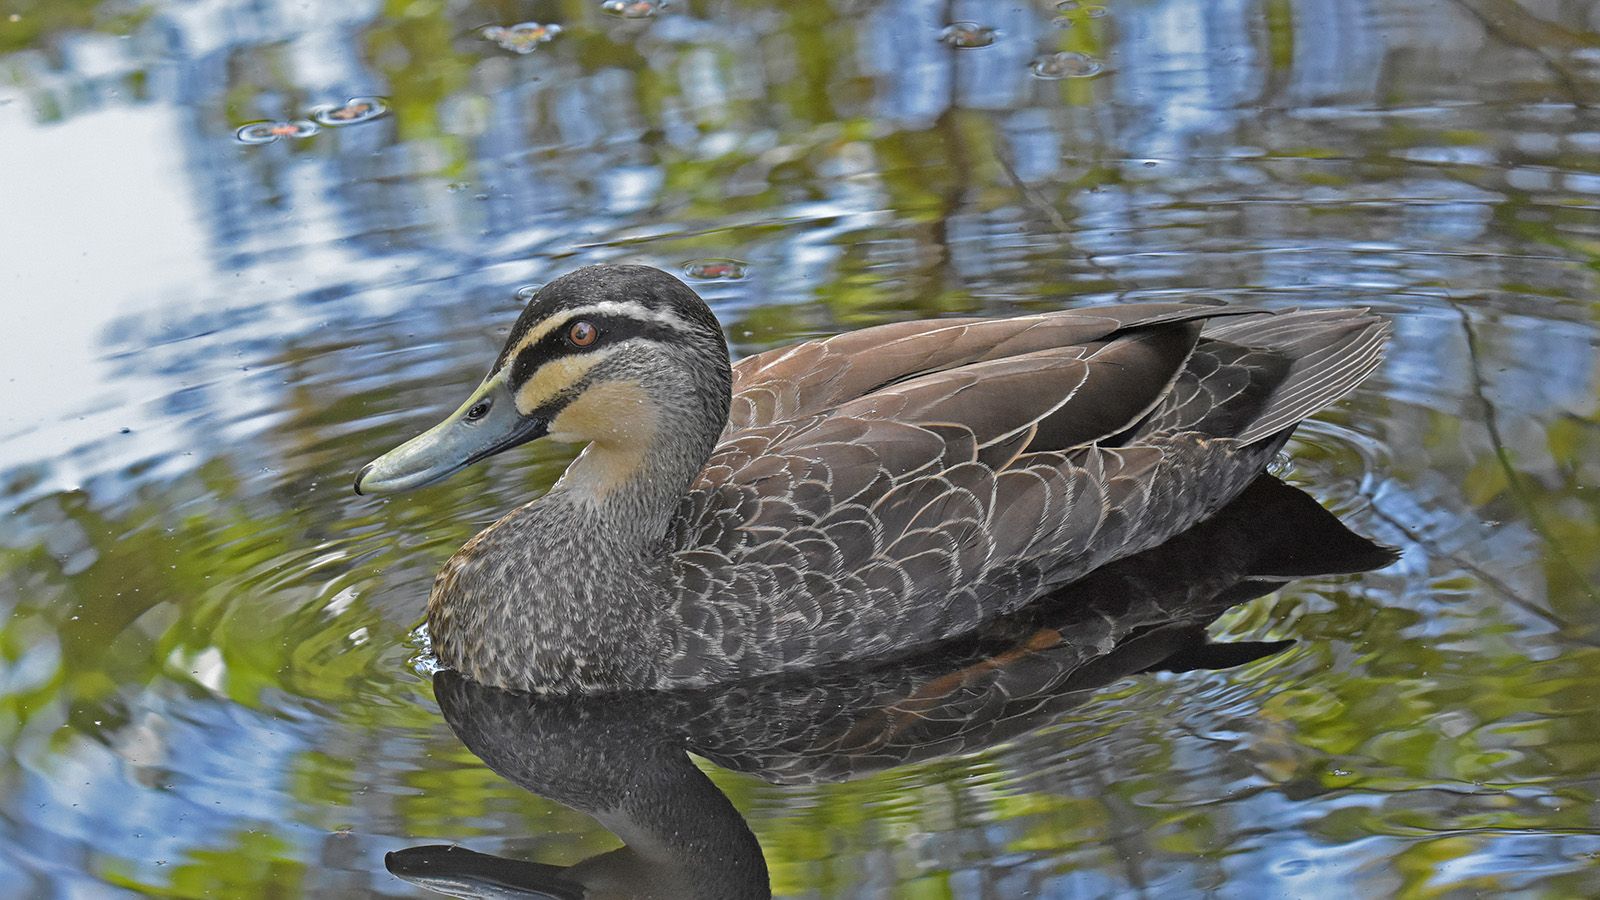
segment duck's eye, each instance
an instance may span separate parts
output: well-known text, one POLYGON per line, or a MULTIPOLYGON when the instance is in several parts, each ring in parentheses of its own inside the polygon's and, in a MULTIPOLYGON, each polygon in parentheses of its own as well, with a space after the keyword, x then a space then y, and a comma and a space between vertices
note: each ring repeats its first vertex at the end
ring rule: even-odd
POLYGON ((579 320, 571 325, 567 335, 569 343, 577 347, 587 347, 593 344, 599 336, 598 329, 590 322, 586 320, 579 320))
POLYGON ((468 409, 465 417, 467 421, 477 421, 481 419, 486 415, 490 408, 490 401, 484 400, 475 404, 468 409))

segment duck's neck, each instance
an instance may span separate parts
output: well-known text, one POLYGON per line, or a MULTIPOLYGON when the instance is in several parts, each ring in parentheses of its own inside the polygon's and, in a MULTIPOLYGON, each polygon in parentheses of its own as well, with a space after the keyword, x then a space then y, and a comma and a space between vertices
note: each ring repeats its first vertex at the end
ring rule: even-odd
MULTIPOLYGON (((726 415, 726 401, 699 397, 699 408, 684 409, 659 400, 608 410, 615 431, 584 423, 591 442, 545 496, 507 515, 464 546, 441 571, 430 600, 429 620, 435 651, 444 663, 479 681, 505 688, 546 691, 642 688, 653 684, 662 634, 657 622, 668 602, 664 537, 684 496, 712 451, 726 415)), ((560 438, 578 424, 558 418, 551 435, 560 438)), ((677 394, 693 401, 695 393, 677 394)))
POLYGON ((597 442, 585 447, 541 503, 561 504, 571 512, 582 529, 568 531, 564 540, 605 549, 621 558, 641 558, 656 553, 682 499, 700 471, 710 451, 682 439, 684 435, 665 435, 648 447, 607 446, 597 442))
MULTIPOLYGON (((696 367, 657 371, 637 381, 621 380, 590 388, 555 417, 549 426, 552 438, 588 443, 550 493, 582 511, 590 533, 576 538, 603 541, 619 551, 641 553, 653 550, 666 531, 681 499, 712 452, 728 416, 729 392, 727 377, 704 385, 688 374, 696 367)), ((720 356, 720 369, 727 374, 726 355, 720 356)))

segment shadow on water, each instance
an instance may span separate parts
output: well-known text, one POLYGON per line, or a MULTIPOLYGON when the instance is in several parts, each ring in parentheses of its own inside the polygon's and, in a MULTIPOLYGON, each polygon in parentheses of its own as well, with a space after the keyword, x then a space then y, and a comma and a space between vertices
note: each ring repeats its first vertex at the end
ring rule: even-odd
POLYGON ((450 729, 491 769, 525 789, 590 815, 626 842, 626 846, 566 867, 518 861, 447 845, 417 846, 389 853, 386 868, 403 879, 457 897, 503 896, 508 889, 549 897, 738 898, 771 895, 761 848, 736 807, 689 758, 691 753, 730 769, 786 785, 842 781, 892 767, 977 751, 1048 725, 1107 685, 1140 673, 1229 669, 1276 654, 1293 640, 1212 643, 1205 630, 1218 616, 1295 578, 1369 571, 1393 563, 1398 554, 1355 534, 1303 492, 1265 474, 1216 516, 1156 549, 1119 561, 972 636, 890 663, 752 680, 698 691, 545 698, 486 687, 445 670, 434 677, 435 695, 450 729))

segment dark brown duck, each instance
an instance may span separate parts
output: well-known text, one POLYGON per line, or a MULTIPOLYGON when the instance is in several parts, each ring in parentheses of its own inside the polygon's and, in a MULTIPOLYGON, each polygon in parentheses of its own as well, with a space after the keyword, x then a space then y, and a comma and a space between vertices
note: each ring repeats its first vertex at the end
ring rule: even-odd
MULTIPOLYGON (((1117 561, 973 632, 886 662, 866 661, 677 691, 541 696, 488 688, 445 670, 432 683, 443 719, 471 752, 510 782, 593 817, 628 843, 568 867, 480 854, 456 844, 411 847, 386 856, 387 869, 402 879, 456 897, 630 897, 751 900, 772 895, 762 848, 739 811, 689 755, 774 783, 815 784, 854 779, 893 767, 978 752, 1062 722, 1065 712, 1095 700, 1101 725, 1120 701, 1097 690, 1144 672, 1230 669, 1281 652, 1295 641, 1212 642, 1207 628, 1223 612, 1299 578, 1366 571, 1392 563, 1397 554, 1353 533, 1309 496, 1263 473, 1217 514, 1158 547, 1117 561)), ((1052 766, 1023 775, 1031 792, 1071 795, 1072 767, 1052 766)))
POLYGON ((896 653, 971 630, 1107 563, 1157 545, 1220 508, 1247 486, 1301 420, 1353 389, 1379 364, 1387 331, 1384 321, 1359 308, 1279 312, 1197 303, 1128 304, 999 319, 949 319, 891 324, 757 354, 731 367, 720 326, 696 293, 666 273, 640 266, 593 266, 552 281, 528 304, 484 381, 446 421, 366 466, 356 480, 358 492, 407 489, 436 480, 489 455, 542 436, 587 445, 549 492, 480 532, 448 561, 435 582, 427 613, 434 649, 443 663, 480 682, 513 689, 569 692, 697 685, 896 653))

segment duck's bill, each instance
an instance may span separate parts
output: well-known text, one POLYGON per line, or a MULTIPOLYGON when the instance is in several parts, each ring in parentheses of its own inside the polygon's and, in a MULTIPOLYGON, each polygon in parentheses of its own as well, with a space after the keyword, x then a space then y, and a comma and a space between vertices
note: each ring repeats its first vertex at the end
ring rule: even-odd
POLYGON ((407 490, 439 481, 477 461, 546 434, 548 424, 543 418, 522 416, 518 412, 509 391, 496 379, 483 385, 459 408, 441 423, 366 465, 354 480, 357 494, 384 493, 407 490))

